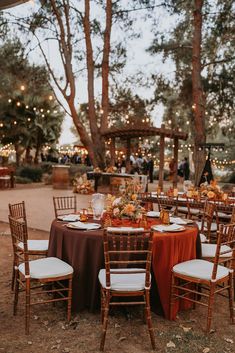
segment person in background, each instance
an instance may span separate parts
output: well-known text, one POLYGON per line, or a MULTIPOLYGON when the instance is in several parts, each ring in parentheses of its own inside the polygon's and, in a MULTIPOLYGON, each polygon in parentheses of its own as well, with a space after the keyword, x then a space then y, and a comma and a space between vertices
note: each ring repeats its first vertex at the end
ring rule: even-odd
POLYGON ((184 174, 184 160, 183 160, 179 163, 178 167, 177 174, 179 177, 179 179, 181 183, 183 182, 184 174))
POLYGON ((138 174, 139 173, 141 173, 143 161, 142 155, 140 154, 139 154, 137 159, 136 160, 136 165, 138 174))
POLYGON ((149 174, 148 173, 148 162, 146 157, 144 157, 143 160, 142 169, 142 173, 145 175, 149 174))
POLYGON ((184 158, 183 169, 183 174, 184 180, 189 180, 190 172, 189 164, 188 159, 187 157, 184 158))
POLYGON ((150 183, 153 183, 153 177, 154 167, 154 163, 152 158, 151 157, 148 161, 148 171, 150 183))

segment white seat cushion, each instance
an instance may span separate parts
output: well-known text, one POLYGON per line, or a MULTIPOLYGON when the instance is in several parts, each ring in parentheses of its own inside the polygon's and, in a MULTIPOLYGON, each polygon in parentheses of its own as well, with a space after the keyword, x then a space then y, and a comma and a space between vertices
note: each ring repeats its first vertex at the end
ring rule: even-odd
POLYGON ((187 213, 188 213, 188 208, 186 207, 178 207, 178 212, 187 213))
MULTIPOLYGON (((145 272, 141 273, 137 273, 121 274, 115 274, 111 273, 110 278, 111 286, 111 290, 118 291, 135 291, 144 290, 145 286, 145 272)), ((107 288, 106 285, 106 271, 105 269, 101 269, 98 276, 99 280, 100 283, 103 288, 107 288)), ((137 271, 141 269, 133 268, 127 268, 125 269, 112 269, 111 271, 115 272, 116 271, 126 271, 124 272, 131 271, 137 271)))
MULTIPOLYGON (((210 258, 214 258, 216 254, 216 249, 217 245, 215 244, 201 244, 202 250, 202 257, 210 258)), ((231 257, 232 255, 232 251, 230 247, 225 245, 222 245, 220 251, 222 253, 226 251, 228 251, 228 253, 220 255, 220 257, 231 257)))
MULTIPOLYGON (((173 267, 173 272, 177 274, 179 274, 190 277, 209 281, 211 280, 214 263, 204 260, 194 259, 196 260, 191 260, 178 264, 173 267)), ((223 266, 219 265, 218 266, 216 279, 218 280, 228 276, 229 272, 229 269, 223 266)))
MULTIPOLYGON (((47 240, 28 240, 28 251, 47 251, 48 249, 49 241, 47 240)), ((22 242, 20 242, 19 244, 18 242, 18 247, 22 249, 23 251, 24 247, 22 242)))
POLYGON ((231 219, 231 214, 227 214, 222 212, 218 212, 217 214, 219 218, 222 218, 231 219))
POLYGON ((201 243, 206 243, 208 241, 206 237, 203 233, 200 233, 200 239, 201 243))
MULTIPOLYGON (((217 223, 213 223, 215 222, 211 223, 211 232, 216 232, 217 230, 217 223)), ((201 229, 202 223, 201 221, 196 221, 197 226, 198 224, 199 229, 201 229)), ((207 230, 206 226, 204 225, 205 230, 207 230)))
MULTIPOLYGON (((73 273, 73 269, 70 265, 63 261, 57 258, 53 257, 47 257, 49 258, 44 258, 31 261, 29 261, 30 273, 30 277, 36 279, 44 279, 56 277, 60 277, 72 274, 73 273)), ((19 271, 24 275, 25 275, 25 267, 23 262, 19 267, 19 271)))

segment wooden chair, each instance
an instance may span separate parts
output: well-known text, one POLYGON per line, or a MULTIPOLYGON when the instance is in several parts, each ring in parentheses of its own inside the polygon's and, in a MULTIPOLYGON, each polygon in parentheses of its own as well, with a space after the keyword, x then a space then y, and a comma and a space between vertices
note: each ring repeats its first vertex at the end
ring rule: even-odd
POLYGON ((20 289, 25 293, 25 333, 29 335, 30 307, 33 305, 59 301, 67 301, 67 318, 70 322, 71 314, 72 286, 73 268, 62 260, 54 257, 48 257, 30 261, 29 259, 27 226, 25 222, 17 220, 10 216, 9 215, 9 220, 13 245, 14 251, 14 256, 16 259, 15 269, 16 273, 16 277, 14 301, 14 315, 16 315, 18 301, 18 297, 20 289), (44 299, 38 300, 42 296, 48 294, 52 295, 52 299, 48 296, 44 299), (67 286, 60 282, 65 280, 69 281, 67 286), (36 289, 36 294, 31 292, 36 289), (56 283, 57 287, 51 286, 56 283), (23 251, 21 245, 23 242, 23 251), (42 291, 38 289, 44 289, 42 291))
POLYGON ((216 206, 216 212, 215 216, 217 224, 219 224, 224 223, 222 224, 230 223, 231 221, 231 220, 233 209, 235 206, 234 202, 229 203, 218 201, 214 201, 214 202, 216 206))
POLYGON ((99 271, 99 280, 101 287, 101 312, 103 328, 100 346, 102 352, 104 348, 110 306, 125 305, 135 305, 140 304, 145 306, 145 314, 153 350, 155 347, 155 342, 151 318, 150 305, 150 297, 151 277, 150 273, 151 265, 152 243, 152 232, 145 232, 142 227, 125 233, 118 228, 108 228, 104 233, 104 246, 105 268, 99 271), (132 301, 118 300, 121 297, 134 297, 132 301), (136 299, 141 296, 141 299, 136 299))
POLYGON ((213 219, 215 211, 215 206, 214 204, 207 201, 204 206, 204 210, 203 212, 202 219, 201 220, 196 222, 199 228, 200 232, 200 238, 202 243, 210 242, 211 240, 211 232, 213 231, 217 231, 217 224, 215 223, 213 223, 213 219), (214 227, 215 225, 216 227, 216 228, 214 227), (212 228, 213 225, 213 230, 212 228))
POLYGON ((138 193, 138 199, 140 200, 141 204, 141 206, 145 208, 147 212, 153 210, 153 202, 151 200, 151 193, 145 192, 143 193, 138 193))
POLYGON ((53 201, 55 214, 56 219, 58 216, 67 214, 71 212, 74 213, 77 211, 77 203, 76 196, 62 196, 60 197, 53 197, 53 201))
POLYGON ((160 212, 163 209, 167 209, 172 212, 172 213, 176 215, 178 214, 177 197, 163 196, 159 196, 157 195, 158 204, 159 210, 160 212))
POLYGON ((178 214, 182 214, 186 216, 186 218, 191 219, 199 220, 201 216, 201 211, 203 210, 204 206, 204 204, 200 201, 198 201, 193 198, 187 197, 186 200, 186 206, 179 206, 178 209, 178 214))
POLYGON ((234 205, 231 217, 230 223, 235 223, 235 207, 234 205))
POLYGON ((220 225, 218 235, 216 250, 216 255, 213 263, 205 260, 191 260, 175 265, 172 270, 171 299, 171 318, 172 316, 175 301, 181 298, 207 307, 207 318, 206 333, 210 332, 215 294, 221 294, 224 296, 223 290, 228 292, 230 315, 231 323, 234 323, 233 306, 233 282, 233 273, 235 257, 235 224, 231 224, 227 225, 220 225), (221 266, 226 262, 227 267, 221 266), (200 291, 197 289, 200 284, 200 291), (204 287, 208 292, 203 291, 204 287), (205 299, 205 302, 198 299, 205 299))
MULTIPOLYGON (((28 252, 29 256, 46 256, 47 254, 49 244, 48 240, 34 240, 29 239, 27 244, 28 246, 28 252)), ((27 220, 25 207, 25 203, 23 200, 22 202, 14 204, 10 204, 8 205, 9 209, 9 215, 16 220, 24 222, 27 227, 27 220)), ((15 267, 16 259, 14 256, 13 260, 13 264, 12 279, 11 286, 12 290, 14 289, 15 277, 15 267)), ((22 250, 23 252, 23 244, 21 241, 18 245, 22 250)))

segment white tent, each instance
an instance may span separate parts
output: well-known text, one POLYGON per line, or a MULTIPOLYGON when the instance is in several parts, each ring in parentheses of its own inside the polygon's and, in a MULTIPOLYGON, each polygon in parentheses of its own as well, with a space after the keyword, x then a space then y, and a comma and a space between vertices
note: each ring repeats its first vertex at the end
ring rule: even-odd
POLYGON ((6 9, 12 7, 22 4, 29 1, 30 0, 0 0, 0 10, 6 9))

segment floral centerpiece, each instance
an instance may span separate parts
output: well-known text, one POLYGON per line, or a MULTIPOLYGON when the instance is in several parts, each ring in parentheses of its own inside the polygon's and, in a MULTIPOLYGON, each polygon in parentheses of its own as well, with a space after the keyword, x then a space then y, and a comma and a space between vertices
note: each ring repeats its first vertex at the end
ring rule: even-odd
POLYGON ((85 174, 78 178, 75 178, 73 182, 73 187, 74 185, 73 192, 76 193, 85 194, 89 194, 94 192, 94 189, 92 184, 91 181, 87 180, 87 178, 86 174, 85 174))
POLYGON ((107 213, 109 213, 112 218, 128 218, 134 220, 141 219, 142 215, 145 210, 140 204, 140 202, 137 198, 137 193, 140 191, 141 187, 138 183, 132 182, 126 182, 125 187, 121 190, 121 194, 119 197, 113 196, 109 194, 106 200, 106 205, 107 213))
POLYGON ((117 167, 113 166, 109 166, 111 167, 106 168, 106 172, 109 173, 116 173, 117 171, 117 167))
POLYGON ((212 199, 223 200, 224 198, 224 194, 220 189, 215 180, 213 180, 209 183, 211 184, 205 183, 201 184, 200 187, 200 191, 201 195, 206 197, 209 199, 214 200, 212 199))

